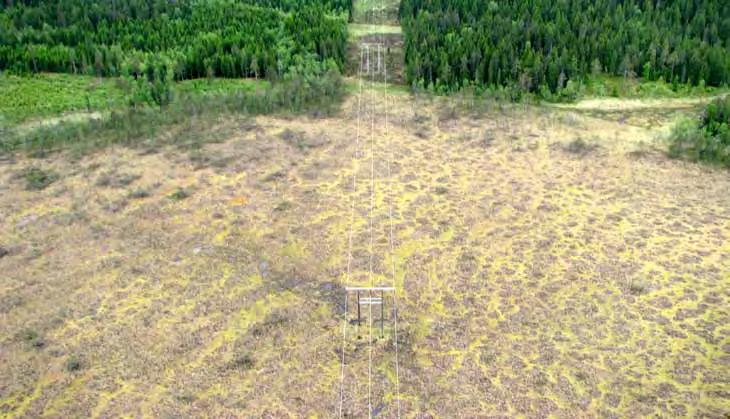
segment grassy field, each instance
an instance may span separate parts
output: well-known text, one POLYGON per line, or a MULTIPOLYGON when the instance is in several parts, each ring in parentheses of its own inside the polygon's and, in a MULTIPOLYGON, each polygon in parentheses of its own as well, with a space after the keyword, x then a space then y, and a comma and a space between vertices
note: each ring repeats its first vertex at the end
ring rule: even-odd
POLYGON ((354 0, 353 20, 358 23, 365 23, 384 22, 391 25, 398 25, 398 16, 400 0, 354 0))
MULTIPOLYGON (((152 153, 114 147, 77 159, 15 157, 0 164, 0 268, 5 278, 0 287, 0 412, 8 417, 109 416, 334 417, 339 405, 345 272, 350 265, 350 284, 368 283, 371 252, 376 281, 389 282, 392 262, 399 293, 399 379, 403 417, 472 417, 483 415, 578 417, 698 416, 724 418, 730 409, 727 393, 730 380, 730 205, 728 172, 665 158, 661 136, 676 115, 659 112, 665 106, 690 115, 700 106, 666 99, 644 107, 598 100, 582 108, 510 106, 489 102, 390 95, 387 132, 381 90, 374 96, 350 97, 340 115, 324 118, 263 117, 222 120, 209 131, 224 136, 190 153, 167 147, 152 153), (393 253, 389 241, 389 204, 393 203, 393 253), (600 109, 623 114, 605 118, 600 109), (347 258, 352 225, 352 259, 347 258), (393 178, 386 175, 390 155, 393 178)), ((372 404, 381 417, 396 417, 395 350, 392 339, 378 339, 369 354, 366 328, 350 327, 345 347, 344 412, 358 417, 367 413, 368 361, 372 354, 372 404)), ((387 316, 386 333, 392 338, 392 316, 387 316)))
POLYGON ((401 27, 397 25, 371 25, 363 23, 353 23, 348 25, 348 35, 354 38, 358 38, 369 35, 390 34, 402 34, 401 27))
MULTIPOLYGON (((126 107, 125 92, 122 81, 114 78, 101 78, 79 75, 42 73, 28 76, 0 75, 0 113, 0 120, 11 125, 31 122, 42 122, 47 119, 56 120, 65 115, 69 116, 78 113, 96 113, 126 107)), ((266 87, 270 84, 264 80, 232 79, 217 79, 187 80, 175 84, 174 91, 180 95, 203 95, 225 93, 241 90, 250 91, 258 87, 266 87)))
POLYGON ((176 84, 176 91, 181 94, 201 94, 205 95, 214 94, 222 94, 239 91, 250 92, 258 88, 264 88, 269 87, 271 83, 266 80, 242 79, 229 79, 214 78, 210 79, 186 80, 176 84))
POLYGON ((728 88, 681 85, 674 86, 661 80, 657 81, 650 81, 612 76, 604 76, 592 76, 586 81, 583 95, 590 97, 610 97, 633 98, 649 99, 656 98, 672 98, 705 97, 714 96, 728 92, 728 88))
POLYGON ((62 113, 75 112, 90 112, 104 110, 123 105, 124 94, 114 79, 104 79, 88 76, 61 74, 41 74, 30 76, 19 76, 3 74, 0 77, 0 92, 0 118, 4 118, 7 123, 19 123, 32 118, 55 117, 62 113))
MULTIPOLYGON (((70 146, 57 153, 0 154, 0 331, 0 417, 311 417, 366 416, 369 408, 379 417, 727 417, 730 407, 730 182, 726 170, 667 158, 665 140, 675 119, 697 115, 710 96, 725 91, 695 88, 673 91, 669 85, 600 77, 588 84, 583 94, 592 98, 569 104, 506 104, 462 94, 443 97, 410 93, 407 87, 350 79, 346 86, 351 95, 338 112, 267 116, 220 113, 215 118, 197 114, 159 130, 133 147, 106 144, 77 154, 70 146), (364 309, 365 324, 356 327, 352 294, 345 310, 345 285, 396 285, 399 331, 396 352, 394 315, 386 311, 384 338, 366 326, 380 315, 364 309)), ((124 103, 124 92, 115 80, 45 74, 28 78, 2 75, 0 91, 18 93, 0 97, 0 112, 9 124, 50 123, 88 111, 107 112, 124 103)), ((402 36, 396 26, 363 24, 366 10, 380 7, 394 24, 398 2, 356 1, 348 74, 354 75, 361 43, 385 42, 392 50, 389 81, 402 81, 402 36)), ((253 90, 267 82, 216 79, 181 82, 174 88, 181 97, 253 90)))

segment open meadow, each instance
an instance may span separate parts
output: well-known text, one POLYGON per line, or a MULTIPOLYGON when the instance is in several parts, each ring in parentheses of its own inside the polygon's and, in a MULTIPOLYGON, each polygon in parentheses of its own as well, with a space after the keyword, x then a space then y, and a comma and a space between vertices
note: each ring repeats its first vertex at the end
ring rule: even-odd
POLYGON ((718 0, 548 0, 475 2, 463 0, 29 0, 0 2, 0 417, 315 418, 730 418, 730 3, 718 0))
POLYGON ((111 147, 79 159, 61 155, 43 158, 14 157, 0 164, 0 235, 3 239, 0 340, 0 411, 11 417, 90 416, 336 417, 342 381, 344 415, 361 416, 367 412, 368 362, 372 355, 371 399, 381 416, 394 418, 399 400, 403 417, 472 417, 482 415, 549 417, 724 416, 730 409, 730 179, 724 170, 668 159, 662 152, 662 123, 698 105, 665 100, 660 109, 675 108, 675 114, 601 101, 568 107, 507 105, 405 94, 376 87, 350 97, 337 115, 326 117, 232 117, 218 122, 218 140, 191 152, 111 147), (394 263, 398 297, 399 399, 396 395, 392 314, 386 316, 386 339, 376 339, 369 354, 365 327, 350 326, 345 348, 345 376, 341 377, 343 287, 349 259, 352 283, 366 281, 371 253, 374 275, 387 279, 394 263), (48 187, 34 191, 31 166, 52 174, 48 187), (389 244, 389 209, 392 203, 393 252, 389 244))

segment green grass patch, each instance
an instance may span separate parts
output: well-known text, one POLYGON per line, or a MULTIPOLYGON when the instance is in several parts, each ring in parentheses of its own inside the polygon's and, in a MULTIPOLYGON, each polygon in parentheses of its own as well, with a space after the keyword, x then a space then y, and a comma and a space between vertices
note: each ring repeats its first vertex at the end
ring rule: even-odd
POLYGON ((190 192, 183 188, 178 188, 177 190, 168 196, 168 198, 174 201, 179 201, 187 198, 190 196, 190 192))
POLYGON ((371 25, 363 23, 353 23, 348 26, 348 32, 351 37, 356 38, 368 35, 387 34, 401 34, 402 32, 401 26, 397 25, 371 25))
POLYGON ((22 122, 32 118, 39 118, 55 116, 70 112, 107 110, 123 103, 124 93, 115 79, 105 79, 90 76, 42 73, 30 76, 20 76, 4 74, 0 74, 0 118, 12 124, 22 122))
MULTIPOLYGON (((106 111, 126 106, 126 93, 123 88, 122 80, 118 78, 101 78, 83 75, 42 73, 28 76, 19 76, 6 74, 0 75, 0 119, 11 125, 18 124, 33 119, 57 117, 67 113, 106 111)), ((252 92, 259 88, 265 89, 271 87, 267 80, 214 78, 188 80, 176 83, 173 88, 173 95, 179 96, 228 94, 238 92, 252 92)))
POLYGON ((202 79, 186 80, 175 84, 175 92, 182 95, 197 94, 207 95, 226 94, 237 92, 252 92, 259 88, 264 89, 270 87, 271 83, 267 80, 243 79, 231 79, 214 78, 210 79, 202 79))
POLYGON ((353 21, 359 23, 366 23, 370 21, 379 22, 385 20, 389 23, 397 23, 398 19, 400 0, 354 0, 353 9, 353 21))
POLYGON ((713 96, 728 90, 727 88, 717 87, 697 86, 693 86, 685 84, 676 84, 668 83, 662 80, 652 81, 634 78, 626 78, 615 76, 600 75, 596 76, 588 76, 580 88, 579 96, 584 97, 610 97, 633 98, 641 99, 646 98, 672 98, 713 96))
MULTIPOLYGON (((176 83, 172 89, 172 101, 162 106, 154 106, 144 101, 136 101, 132 107, 129 94, 124 95, 117 106, 104 112, 97 118, 63 118, 36 126, 0 123, 0 153, 26 152, 34 155, 68 149, 77 157, 98 148, 112 144, 144 147, 150 151, 163 144, 174 144, 191 148, 219 137, 210 135, 210 127, 224 114, 241 114, 247 116, 259 114, 308 112, 313 116, 319 116, 337 111, 344 92, 344 84, 338 71, 331 63, 321 64, 305 62, 294 68, 280 81, 271 83, 267 81, 242 79, 216 79, 192 80, 176 83), (172 136, 159 136, 162 132, 177 127, 177 134, 172 136)), ((30 84, 39 77, 13 78, 21 84, 30 84)), ((38 96, 38 92, 30 89, 27 94, 38 96)), ((74 77, 87 80, 84 76, 62 76, 63 78, 74 77)))
POLYGON ((54 172, 35 167, 30 167, 24 171, 23 176, 26 181, 26 190, 40 190, 44 189, 55 181, 60 177, 54 172))
POLYGON ((66 370, 69 372, 76 372, 82 369, 82 363, 79 357, 75 355, 71 355, 73 356, 70 356, 66 363, 66 370))

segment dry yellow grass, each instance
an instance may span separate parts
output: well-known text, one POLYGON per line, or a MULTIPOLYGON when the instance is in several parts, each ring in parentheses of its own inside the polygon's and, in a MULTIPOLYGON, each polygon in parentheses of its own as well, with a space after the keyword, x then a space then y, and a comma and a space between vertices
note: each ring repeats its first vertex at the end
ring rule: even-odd
MULTIPOLYGON (((394 204, 396 283, 399 287, 400 385, 403 417, 473 417, 481 415, 580 417, 693 416, 724 417, 730 410, 730 182, 727 172, 664 158, 656 138, 672 115, 650 115, 646 109, 625 111, 625 118, 604 118, 574 109, 489 107, 473 114, 452 103, 392 95, 389 136, 380 122, 375 123, 374 268, 377 277, 389 282, 388 202, 394 204), (394 156, 392 184, 384 177, 389 152, 394 156)), ((0 164, 0 244, 10 252, 0 259, 0 413, 12 417, 90 416, 327 417, 336 415, 339 399, 344 274, 347 263, 349 228, 353 226, 352 282, 368 283, 370 172, 369 113, 363 112, 360 152, 354 166, 357 98, 352 97, 339 116, 325 119, 259 117, 222 143, 207 145, 192 157, 173 148, 152 155, 115 147, 76 161, 58 155, 45 160, 18 159, 0 164), (62 177, 43 191, 27 191, 18 174, 29 165, 51 168, 62 177), (182 200, 170 198, 180 187, 190 195, 182 200), (354 198, 357 210, 352 224, 349 207, 354 198), (361 180, 352 188, 353 169, 361 180)), ((366 416, 368 343, 350 332, 346 347, 345 413, 366 416)), ((395 417, 393 341, 378 340, 373 349, 373 405, 383 417, 395 417)), ((378 119, 384 109, 378 98, 378 119)))

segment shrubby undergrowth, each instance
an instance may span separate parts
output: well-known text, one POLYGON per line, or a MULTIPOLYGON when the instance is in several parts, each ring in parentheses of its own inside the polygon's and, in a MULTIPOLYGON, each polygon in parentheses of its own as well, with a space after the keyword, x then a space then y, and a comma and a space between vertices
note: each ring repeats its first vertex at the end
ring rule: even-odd
POLYGON ((337 66, 333 61, 319 62, 310 58, 295 57, 295 61, 290 70, 280 81, 253 91, 243 90, 207 95, 184 93, 176 95, 173 87, 154 77, 154 83, 141 82, 130 90, 127 108, 115 110, 101 118, 80 122, 64 122, 21 133, 17 127, 5 125, 1 130, 4 134, 0 140, 0 153, 23 151, 33 154, 57 151, 70 146, 81 151, 91 150, 100 146, 115 144, 134 146, 156 146, 166 144, 195 145, 205 141, 204 131, 220 116, 231 114, 253 115, 280 112, 300 112, 311 111, 318 114, 327 114, 336 110, 344 93, 343 82, 337 66), (187 126, 181 135, 164 136, 160 134, 177 126, 187 126), (160 88, 156 83, 166 86, 160 88), (164 98, 164 103, 158 99, 164 98))
POLYGON ((696 160, 721 164, 730 167, 730 95, 715 100, 708 105, 699 119, 685 119, 681 121, 673 128, 670 138, 670 154, 676 157, 684 156, 696 160))

